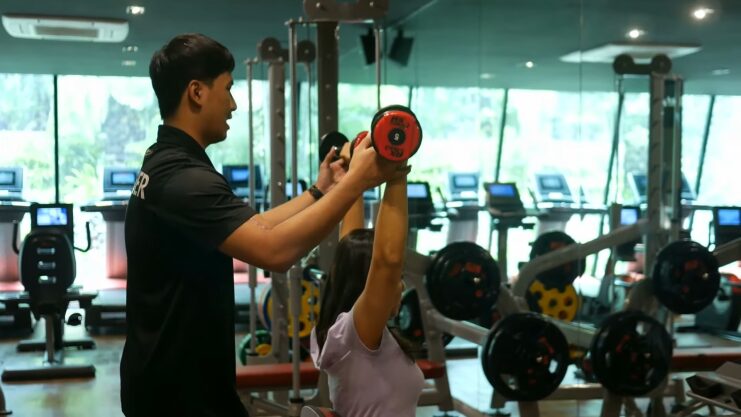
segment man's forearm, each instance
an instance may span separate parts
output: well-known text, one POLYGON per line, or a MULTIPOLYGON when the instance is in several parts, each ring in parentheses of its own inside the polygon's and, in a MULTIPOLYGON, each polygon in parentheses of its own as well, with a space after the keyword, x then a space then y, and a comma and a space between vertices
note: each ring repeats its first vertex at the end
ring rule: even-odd
POLYGON ((310 193, 304 191, 298 198, 294 198, 261 214, 263 218, 271 227, 274 227, 300 212, 310 206, 316 201, 310 193))

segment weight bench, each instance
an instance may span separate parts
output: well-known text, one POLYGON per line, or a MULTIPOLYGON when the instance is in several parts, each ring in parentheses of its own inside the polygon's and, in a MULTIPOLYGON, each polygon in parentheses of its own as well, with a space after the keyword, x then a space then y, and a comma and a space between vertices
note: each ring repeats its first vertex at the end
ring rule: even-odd
MULTIPOLYGON (((236 376, 236 385, 238 390, 257 392, 288 390, 292 387, 292 363, 282 363, 280 364, 266 364, 242 366, 237 367, 236 376)), ((319 370, 310 362, 301 362, 299 371, 301 387, 316 387, 319 379, 319 370)))
MULTIPOLYGON (((262 398, 257 398, 251 393, 262 393, 274 391, 289 391, 292 387, 292 363, 282 363, 280 364, 266 364, 242 366, 238 366, 236 370, 236 386, 239 391, 249 395, 248 409, 252 407, 277 412, 281 412, 284 407, 278 404, 271 404, 262 398)), ((302 389, 309 388, 317 388, 319 384, 320 372, 312 362, 301 362, 299 372, 302 389)), ((416 361, 425 379, 437 379, 446 376, 446 368, 445 364, 433 362, 425 359, 416 361)), ((330 410, 314 407, 309 403, 302 411, 302 416, 324 416, 339 417, 330 410), (331 414, 318 414, 324 410, 331 414)), ((420 399, 420 405, 435 405, 436 403, 424 398, 435 394, 424 392, 420 399)))
MULTIPOLYGON (((239 366, 236 371, 236 385, 239 390, 258 391, 289 390, 292 386, 292 363, 282 363, 280 364, 270 364, 239 366)), ((302 387, 316 387, 319 379, 320 371, 310 362, 301 362, 299 371, 301 384, 302 387)), ((425 379, 436 379, 444 376, 446 371, 445 365, 424 359, 416 361, 425 379)))
POLYGON ((741 361, 741 348, 737 347, 711 347, 709 348, 700 348, 674 349, 671 365, 671 372, 686 372, 713 371, 722 365, 727 362, 737 362, 741 361))

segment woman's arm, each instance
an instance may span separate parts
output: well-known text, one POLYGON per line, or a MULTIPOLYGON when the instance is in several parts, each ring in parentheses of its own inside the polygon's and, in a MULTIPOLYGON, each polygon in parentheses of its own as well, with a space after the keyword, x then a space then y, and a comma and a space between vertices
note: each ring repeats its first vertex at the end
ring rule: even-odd
POLYGON ((357 198, 351 207, 346 213, 342 220, 339 237, 341 239, 354 230, 364 228, 364 202, 362 194, 358 199, 357 198))
POLYGON ((386 186, 377 219, 371 264, 365 287, 354 307, 354 321, 359 337, 366 347, 373 350, 380 345, 383 332, 387 322, 398 305, 402 282, 402 271, 405 257, 408 228, 408 215, 407 184, 406 177, 389 181, 386 186))
MULTIPOLYGON (((364 228, 364 202, 362 194, 355 202, 343 217, 339 234, 339 238, 341 239, 354 230, 364 228)), ((350 153, 351 142, 347 142, 343 146, 339 153, 339 158, 348 166, 351 158, 350 153)))

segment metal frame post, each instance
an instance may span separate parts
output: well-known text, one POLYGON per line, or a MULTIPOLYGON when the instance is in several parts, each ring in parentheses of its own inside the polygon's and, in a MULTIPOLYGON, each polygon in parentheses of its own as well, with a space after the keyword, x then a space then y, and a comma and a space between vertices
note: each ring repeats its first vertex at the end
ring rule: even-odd
MULTIPOLYGON (((318 125, 319 133, 318 137, 323 137, 327 132, 338 130, 338 93, 339 71, 338 40, 338 22, 318 22, 317 27, 317 85, 318 107, 318 125)), ((322 270, 327 271, 331 270, 339 237, 339 228, 337 225, 319 245, 319 265, 322 270)))
MULTIPOLYGON (((248 106, 248 144, 249 166, 249 205, 255 209, 256 205, 255 186, 254 141, 253 106, 253 96, 252 83, 254 76, 253 67, 257 60, 255 59, 250 59, 245 61, 247 72, 248 106)), ((250 292, 250 315, 249 319, 250 333, 252 336, 250 343, 250 351, 254 356, 257 345, 256 335, 257 325, 257 315, 256 310, 257 302, 256 297, 257 275, 257 268, 251 263, 248 268, 248 281, 250 292)))
POLYGON ((648 148, 647 181, 647 212, 646 216, 649 222, 649 231, 645 236, 645 258, 646 272, 650 274, 650 269, 658 252, 667 242, 667 238, 664 233, 665 213, 663 209, 663 194, 662 178, 663 174, 662 159, 663 125, 663 104, 665 88, 663 75, 651 73, 650 80, 649 144, 648 148))
MULTIPOLYGON (((285 161, 286 146, 285 141, 285 64, 287 58, 287 51, 280 46, 280 42, 274 38, 266 38, 258 46, 258 53, 260 60, 268 64, 269 101, 268 108, 270 127, 270 206, 274 207, 284 203, 286 199, 285 186, 286 182, 285 161)), ((285 302, 288 298, 288 291, 286 274, 273 273, 271 285, 272 308, 271 353, 273 358, 279 362, 286 362, 288 358, 288 342, 283 332, 287 327, 287 315, 285 302)))

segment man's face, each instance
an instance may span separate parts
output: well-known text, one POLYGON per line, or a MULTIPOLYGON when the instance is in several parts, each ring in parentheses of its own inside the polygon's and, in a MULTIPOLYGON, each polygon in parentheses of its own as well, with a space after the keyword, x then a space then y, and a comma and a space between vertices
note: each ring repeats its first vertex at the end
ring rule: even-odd
POLYGON ((204 89, 207 95, 202 108, 206 137, 209 143, 218 143, 226 138, 229 127, 227 120, 231 118, 232 114, 237 108, 236 103, 231 93, 231 89, 233 85, 233 80, 232 76, 228 71, 215 78, 210 86, 206 85, 204 89))

